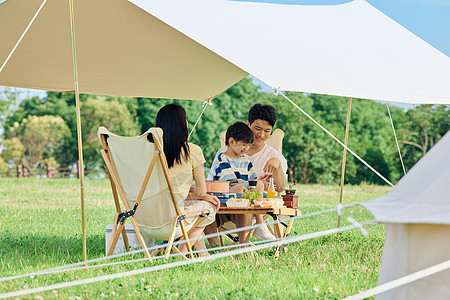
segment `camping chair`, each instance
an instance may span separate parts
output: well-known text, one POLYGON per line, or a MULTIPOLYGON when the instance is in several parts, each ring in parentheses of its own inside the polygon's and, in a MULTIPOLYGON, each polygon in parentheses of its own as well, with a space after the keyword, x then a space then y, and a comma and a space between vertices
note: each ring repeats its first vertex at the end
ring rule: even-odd
POLYGON ((166 159, 162 149, 163 141, 163 131, 159 128, 152 128, 140 136, 132 137, 121 137, 110 132, 104 127, 99 127, 98 136, 102 145, 101 153, 106 164, 113 194, 116 210, 110 242, 108 248, 107 255, 112 255, 121 233, 128 252, 128 243, 124 223, 129 218, 147 258, 159 253, 162 249, 150 254, 142 234, 150 238, 167 240, 166 256, 173 250, 179 253, 179 251, 173 244, 175 238, 186 239, 187 246, 190 257, 193 258, 192 249, 187 235, 210 213, 206 210, 187 214, 183 214, 178 204, 170 182, 166 159), (190 224, 185 223, 185 217, 199 217, 190 224), (125 208, 123 212, 121 208, 118 195, 119 195, 125 208))
MULTIPOLYGON (((282 143, 285 133, 280 129, 275 129, 265 143, 274 148, 279 152, 282 153, 282 143)), ((235 224, 231 222, 226 223, 217 228, 221 232, 234 229, 236 228, 235 224)), ((221 147, 225 146, 226 131, 222 131, 219 136, 221 143, 221 147)), ((232 241, 232 245, 237 244, 238 240, 237 236, 234 236, 230 234, 226 234, 232 241)), ((224 245, 222 234, 219 238, 221 244, 224 245)), ((275 235, 275 234, 271 227, 267 226, 270 232, 275 235)), ((270 216, 266 215, 263 217, 264 221, 270 216)), ((253 229, 250 235, 255 230, 253 229)), ((280 193, 277 194, 280 196, 280 193)))

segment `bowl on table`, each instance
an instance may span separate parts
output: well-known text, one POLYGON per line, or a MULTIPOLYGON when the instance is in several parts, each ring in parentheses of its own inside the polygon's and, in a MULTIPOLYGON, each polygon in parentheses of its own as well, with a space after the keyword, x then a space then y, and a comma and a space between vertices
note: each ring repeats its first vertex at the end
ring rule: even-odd
POLYGON ((286 195, 294 195, 296 191, 295 189, 286 189, 285 191, 286 195))

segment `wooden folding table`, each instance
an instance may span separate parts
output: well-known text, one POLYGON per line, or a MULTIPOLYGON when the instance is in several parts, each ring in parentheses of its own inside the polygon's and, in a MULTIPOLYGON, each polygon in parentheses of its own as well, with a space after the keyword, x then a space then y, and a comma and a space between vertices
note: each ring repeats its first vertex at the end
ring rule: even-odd
POLYGON ((273 224, 274 229, 273 232, 276 237, 282 239, 276 248, 275 253, 275 258, 277 258, 283 245, 283 241, 289 234, 291 230, 294 221, 294 217, 301 215, 301 211, 297 209, 280 206, 257 206, 253 205, 249 207, 221 207, 217 213, 218 214, 262 214, 270 216, 277 222, 273 224), (287 224, 279 219, 279 216, 288 216, 289 219, 287 224), (282 224, 285 228, 284 232, 283 232, 282 224))

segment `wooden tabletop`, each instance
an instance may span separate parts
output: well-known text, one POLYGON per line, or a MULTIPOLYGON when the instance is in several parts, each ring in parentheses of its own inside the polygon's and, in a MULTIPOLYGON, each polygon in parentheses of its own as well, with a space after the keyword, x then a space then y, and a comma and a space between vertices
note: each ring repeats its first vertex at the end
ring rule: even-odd
POLYGON ((221 206, 219 210, 216 214, 264 214, 271 213, 275 215, 301 216, 301 211, 297 209, 278 206, 268 207, 260 207, 256 206, 241 208, 243 207, 223 207, 221 206))

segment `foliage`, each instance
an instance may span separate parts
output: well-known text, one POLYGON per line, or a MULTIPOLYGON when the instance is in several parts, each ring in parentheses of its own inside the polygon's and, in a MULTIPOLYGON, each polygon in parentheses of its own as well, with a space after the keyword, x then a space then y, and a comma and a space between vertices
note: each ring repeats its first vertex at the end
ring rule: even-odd
MULTIPOLYGON (((22 161, 27 168, 31 170, 35 169, 41 163, 44 156, 51 157, 55 150, 60 148, 62 140, 68 136, 70 136, 70 131, 63 119, 59 116, 46 116, 30 116, 22 120, 22 122, 17 126, 10 130, 9 134, 16 136, 20 141, 25 151, 23 156, 22 161)), ((20 149, 20 145, 17 142, 15 147, 16 153, 20 149)))
POLYGON ((0 126, 3 127, 5 121, 8 116, 10 116, 18 100, 18 93, 17 91, 7 87, 2 87, 0 90, 0 126))
MULTIPOLYGON (((256 103, 272 104, 276 109, 279 117, 275 127, 284 130, 283 152, 288 162, 288 174, 290 179, 305 183, 335 183, 340 182, 343 148, 316 125, 282 97, 262 92, 252 82, 250 78, 245 78, 212 100, 205 110, 190 138, 191 142, 197 144, 202 148, 206 161, 205 166, 209 167, 217 151, 220 147, 219 134, 236 121, 246 121, 249 108, 256 103)), ((158 110, 167 103, 177 103, 185 108, 190 131, 204 108, 205 103, 201 101, 85 95, 80 95, 85 166, 90 170, 103 166, 96 133, 98 126, 105 126, 117 134, 130 135, 141 133, 153 126, 158 110)), ((351 112, 348 145, 352 150, 394 184, 400 179, 403 173, 387 110, 386 105, 369 100, 353 99, 351 112)), ((397 133, 404 162, 408 171, 449 129, 450 123, 448 106, 421 105, 406 112, 397 107, 389 107, 397 133)), ((51 115, 63 117, 72 134, 61 139, 61 149, 54 149, 53 157, 62 166, 70 166, 78 160, 75 100, 73 94, 49 92, 44 100, 36 97, 24 100, 15 112, 5 120, 5 137, 10 138, 8 129, 32 115, 37 116, 51 115)), ((289 92, 285 94, 340 140, 344 141, 348 102, 348 98, 332 96, 289 92)), ((345 182, 355 184, 365 182, 385 184, 381 179, 347 151, 345 182)))
POLYGON ((414 109, 407 111, 402 120, 405 124, 399 133, 399 139, 402 145, 402 153, 404 157, 406 168, 409 169, 443 136, 450 130, 450 112, 447 106, 441 105, 421 105, 414 109))
POLYGON ((127 105, 116 100, 108 100, 102 97, 93 98, 89 97, 82 104, 81 110, 82 116, 81 120, 83 132, 83 148, 85 160, 85 163, 88 167, 93 168, 101 163, 102 160, 99 154, 101 149, 99 140, 97 136, 97 131, 100 126, 104 126, 116 134, 129 136, 136 135, 138 131, 129 110, 128 111, 127 105))
MULTIPOLYGON (((23 156, 25 152, 25 148, 19 138, 15 137, 12 137, 12 138, 4 140, 2 142, 3 151, 2 151, 1 155, 4 160, 5 161, 12 164, 16 166, 21 163, 23 156)), ((19 126, 18 122, 16 126, 19 126)))
POLYGON ((0 158, 0 173, 3 173, 8 171, 9 169, 7 162, 1 157, 0 158))

